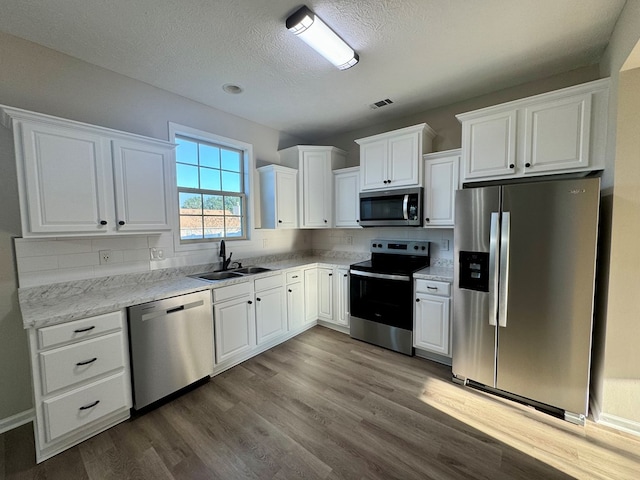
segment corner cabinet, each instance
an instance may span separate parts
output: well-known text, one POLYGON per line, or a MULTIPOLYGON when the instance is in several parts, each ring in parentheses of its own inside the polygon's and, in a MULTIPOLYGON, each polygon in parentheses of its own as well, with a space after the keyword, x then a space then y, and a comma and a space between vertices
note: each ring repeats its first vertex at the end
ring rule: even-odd
POLYGON ((423 156, 425 167, 424 206, 424 227, 440 227, 453 228, 455 217, 455 192, 459 186, 459 166, 461 151, 457 149, 448 151, 427 154, 423 156))
POLYGON ((124 315, 121 310, 111 313, 29 330, 35 414, 34 427, 37 463, 41 462, 128 418, 132 404, 127 334, 124 329, 124 315))
POLYGON ((603 169, 604 163, 606 140, 609 78, 595 81, 459 115, 456 116, 462 124, 462 171, 463 181, 496 180, 559 173, 567 173, 603 169))
POLYGON ((360 191, 387 189, 422 185, 422 155, 431 151, 432 143, 435 133, 427 124, 421 124, 365 138, 354 140, 360 147, 360 166, 361 170, 360 191))
POLYGON ((275 229, 290 229, 298 227, 297 177, 297 170, 277 165, 268 165, 258 168, 260 183, 260 195, 261 199, 260 206, 262 228, 275 229))
POLYGON ((291 168, 298 168, 298 210, 299 220, 298 224, 300 228, 332 228, 333 224, 333 169, 346 167, 346 152, 331 146, 294 146, 278 152, 281 160, 281 164, 291 168))
POLYGON ((352 167, 334 171, 334 192, 335 196, 334 207, 334 226, 338 228, 355 228, 360 227, 359 220, 359 193, 360 171, 360 167, 352 167))
POLYGON ((173 153, 174 145, 167 142, 8 107, 0 107, 3 125, 13 129, 18 180, 23 237, 115 234, 171 230, 173 153))

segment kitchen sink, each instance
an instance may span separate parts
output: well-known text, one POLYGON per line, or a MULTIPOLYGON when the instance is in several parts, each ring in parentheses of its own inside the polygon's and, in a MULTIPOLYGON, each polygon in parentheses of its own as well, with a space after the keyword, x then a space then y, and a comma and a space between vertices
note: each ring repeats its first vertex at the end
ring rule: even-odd
POLYGON ((233 272, 244 274, 255 274, 264 272, 271 271, 271 269, 262 267, 250 266, 251 267, 246 267, 235 269, 234 268, 233 272))
POLYGON ((193 275, 191 277, 209 281, 214 281, 234 278, 238 278, 249 275, 270 271, 272 269, 261 267, 252 266, 248 267, 238 268, 233 270, 217 271, 193 275))

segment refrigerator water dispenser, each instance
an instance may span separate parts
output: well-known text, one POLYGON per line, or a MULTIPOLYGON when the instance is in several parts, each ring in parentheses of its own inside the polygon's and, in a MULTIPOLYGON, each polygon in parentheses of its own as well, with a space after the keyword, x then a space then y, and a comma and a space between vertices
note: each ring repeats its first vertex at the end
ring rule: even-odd
POLYGON ((459 256, 459 261, 460 267, 459 272, 459 288, 477 291, 489 292, 489 253, 460 251, 459 256))

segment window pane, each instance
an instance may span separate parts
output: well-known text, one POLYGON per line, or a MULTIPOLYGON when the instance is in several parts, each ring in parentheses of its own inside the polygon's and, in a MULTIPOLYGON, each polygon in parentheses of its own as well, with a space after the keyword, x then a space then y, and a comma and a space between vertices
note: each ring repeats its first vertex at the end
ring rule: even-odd
POLYGON ((197 194, 180 192, 179 195, 180 215, 202 215, 202 194, 197 194))
POLYGON ((186 240, 199 239, 203 238, 203 217, 199 216, 180 216, 180 236, 181 240, 186 240))
POLYGON ((223 215, 223 197, 218 195, 203 195, 204 199, 203 205, 204 207, 204 215, 223 215))
POLYGON ((240 163, 240 152, 222 149, 221 151, 222 163, 222 169, 226 170, 230 170, 236 172, 241 172, 240 163))
POLYGON ((176 164, 177 178, 177 183, 178 187, 195 188, 199 188, 198 181, 198 167, 194 166, 186 165, 178 163, 176 164))
POLYGON ((224 171, 222 171, 222 191, 236 192, 240 193, 242 192, 241 187, 241 176, 239 173, 235 173, 224 171))
POLYGON ((221 190, 220 179, 220 172, 221 171, 207 168, 200 168, 200 188, 208 190, 221 190))
POLYGON ((176 150, 176 161, 182 163, 186 163, 196 165, 198 164, 198 157, 197 152, 198 144, 178 137, 177 136, 175 140, 177 145, 176 150))
POLYGON ((224 216, 204 216, 204 238, 216 238, 224 236, 224 216))
POLYGON ((227 237, 242 237, 242 218, 235 216, 226 216, 225 219, 225 232, 227 237))
POLYGON ((200 156, 199 158, 201 167, 202 166, 220 169, 220 148, 211 146, 210 145, 200 144, 199 147, 200 156))
POLYGON ((225 215, 242 215, 242 198, 240 197, 225 196, 224 201, 225 211, 225 215))

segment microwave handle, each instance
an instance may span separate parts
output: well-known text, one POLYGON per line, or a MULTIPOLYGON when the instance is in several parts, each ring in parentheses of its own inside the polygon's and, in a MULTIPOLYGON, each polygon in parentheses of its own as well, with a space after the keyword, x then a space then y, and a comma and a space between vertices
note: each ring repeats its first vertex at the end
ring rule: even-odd
POLYGON ((408 208, 409 194, 405 194, 404 196, 403 205, 403 214, 404 220, 408 220, 409 219, 408 214, 408 208))

